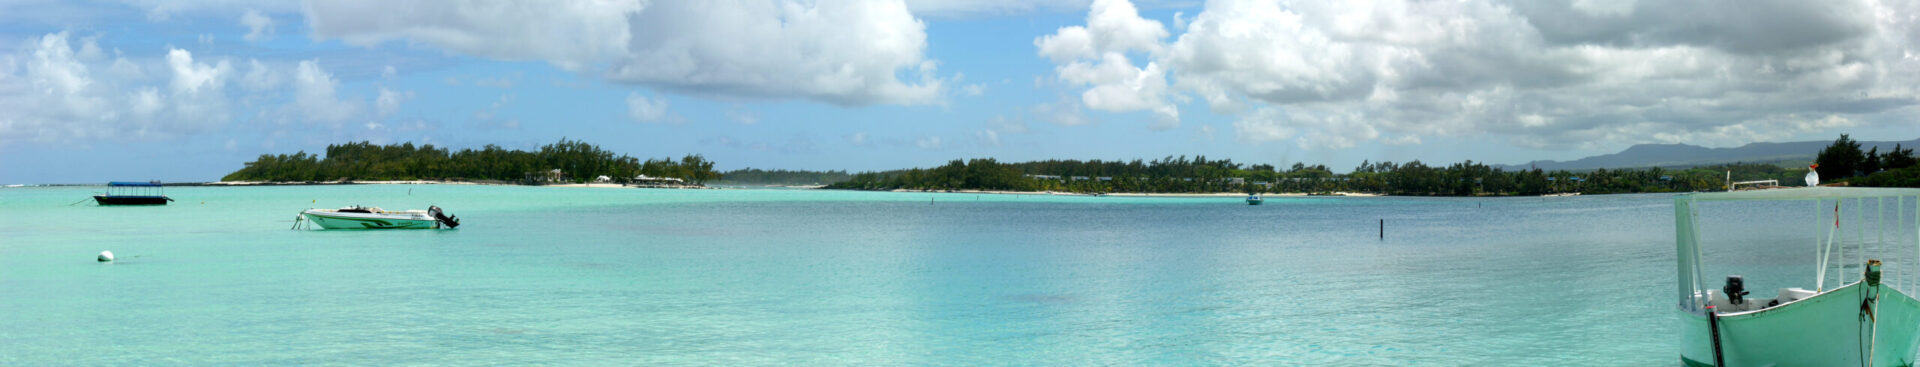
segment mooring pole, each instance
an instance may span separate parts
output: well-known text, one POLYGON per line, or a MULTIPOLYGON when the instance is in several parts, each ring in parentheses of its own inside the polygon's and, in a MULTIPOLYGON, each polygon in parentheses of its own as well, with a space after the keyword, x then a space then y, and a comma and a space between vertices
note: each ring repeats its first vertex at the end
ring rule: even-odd
POLYGON ((1379 238, 1383 240, 1384 238, 1384 219, 1380 219, 1379 222, 1379 238))

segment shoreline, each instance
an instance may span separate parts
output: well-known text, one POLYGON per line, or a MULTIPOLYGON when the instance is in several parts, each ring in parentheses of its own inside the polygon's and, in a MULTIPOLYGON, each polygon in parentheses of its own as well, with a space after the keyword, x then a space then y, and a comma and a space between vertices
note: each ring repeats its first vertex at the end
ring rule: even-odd
POLYGON ((685 185, 637 185, 614 183, 569 183, 538 185, 529 185, 500 181, 453 181, 431 180, 406 180, 362 181, 347 180, 341 181, 280 182, 260 181, 228 181, 181 183, 167 183, 163 186, 237 187, 252 186, 312 186, 335 185, 476 185, 499 186, 554 187, 579 188, 652 188, 675 189, 714 189, 710 187, 685 185))
MULTIPOLYGON (((940 193, 973 194, 1024 195, 1073 196, 1083 196, 1096 197, 1102 195, 1080 193, 1045 191, 1033 192, 1023 191, 979 190, 948 190, 944 191, 924 190, 894 189, 885 192, 912 193, 940 193)), ((1223 192, 1211 193, 1130 193, 1108 193, 1103 196, 1122 197, 1160 197, 1193 198, 1223 197, 1242 198, 1250 196, 1244 193, 1223 192)), ((1313 195, 1306 193, 1278 193, 1262 194, 1259 196, 1286 197, 1377 197, 1386 195, 1367 193, 1341 192, 1334 192, 1329 195, 1313 195)), ((855 191, 867 191, 865 190, 851 190, 855 191)))

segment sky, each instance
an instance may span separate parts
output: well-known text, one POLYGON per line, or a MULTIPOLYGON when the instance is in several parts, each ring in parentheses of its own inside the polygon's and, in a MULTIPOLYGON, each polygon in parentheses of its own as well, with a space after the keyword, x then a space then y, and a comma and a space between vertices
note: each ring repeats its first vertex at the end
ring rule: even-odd
POLYGON ((703 154, 723 169, 877 170, 937 166, 955 158, 1144 160, 1183 155, 1287 166, 1300 161, 1347 171, 1363 161, 1516 163, 1610 153, 1641 143, 1684 143, 1722 148, 1767 141, 1831 140, 1844 132, 1859 140, 1911 140, 1920 132, 1920 1, 1833 0, 1679 1, 1113 0, 616 0, 330 1, 216 0, 0 0, 0 184, 91 183, 112 180, 212 181, 263 154, 322 152, 328 144, 356 141, 531 149, 566 138, 642 158, 703 154))

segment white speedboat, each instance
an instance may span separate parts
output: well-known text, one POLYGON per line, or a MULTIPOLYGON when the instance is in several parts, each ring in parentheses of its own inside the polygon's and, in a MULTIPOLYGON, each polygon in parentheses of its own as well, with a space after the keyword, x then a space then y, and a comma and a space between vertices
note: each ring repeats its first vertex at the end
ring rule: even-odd
POLYGON ((447 216, 436 206, 431 206, 426 210, 386 211, 377 207, 353 206, 339 209, 309 209, 302 212, 299 217, 324 229, 421 229, 454 228, 460 225, 457 217, 447 216))
MULTIPOLYGON (((1920 215, 1920 189, 1812 187, 1682 195, 1674 200, 1678 282, 1676 297, 1681 324, 1680 358, 1686 366, 1912 366, 1916 360, 1916 346, 1920 346, 1920 301, 1912 296, 1920 284, 1920 215), (1723 278, 1705 274, 1701 247, 1704 242, 1732 245, 1727 234, 1701 235, 1700 217, 1754 215, 1753 204, 1710 204, 1725 201, 1774 201, 1764 207, 1808 207, 1814 211, 1786 214, 1791 218, 1813 219, 1810 236, 1781 237, 1781 241, 1814 243, 1816 265, 1810 281, 1799 287, 1780 288, 1774 298, 1764 289, 1747 290, 1747 278, 1728 274, 1720 285, 1709 284, 1723 278)), ((1778 279, 1754 279, 1761 283, 1796 283, 1778 279)))
POLYGON ((1250 205, 1259 205, 1263 204, 1264 200, 1261 196, 1256 195, 1252 195, 1246 198, 1246 202, 1250 205))

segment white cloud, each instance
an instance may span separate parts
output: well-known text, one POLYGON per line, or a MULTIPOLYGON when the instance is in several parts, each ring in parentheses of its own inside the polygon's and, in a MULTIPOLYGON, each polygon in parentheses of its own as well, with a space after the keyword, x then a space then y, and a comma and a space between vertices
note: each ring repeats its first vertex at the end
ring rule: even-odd
POLYGON ((1391 144, 1419 144, 1425 136, 1502 135, 1520 146, 1566 148, 1641 142, 1728 142, 1830 131, 1844 125, 1829 118, 1891 120, 1920 104, 1920 59, 1906 57, 1920 53, 1920 19, 1896 15, 1920 12, 1920 3, 1853 0, 1823 3, 1771 2, 1745 4, 1739 13, 1698 1, 1657 2, 1529 1, 1317 1, 1211 0, 1168 40, 1154 37, 1153 27, 1133 20, 1123 0, 1102 1, 1089 8, 1088 27, 1067 27, 1034 42, 1039 55, 1056 63, 1059 80, 1088 87, 1080 98, 1088 108, 1109 111, 1166 111, 1162 119, 1178 117, 1173 105, 1197 96, 1217 113, 1239 115, 1234 127, 1239 141, 1253 143, 1288 141, 1317 150, 1346 147, 1369 141, 1391 144))
POLYGON ((241 78, 240 84, 245 89, 251 91, 265 91, 278 89, 285 84, 285 77, 279 72, 269 67, 256 59, 250 59, 248 71, 241 78))
POLYGON ((228 62, 223 60, 214 66, 194 62, 190 52, 179 49, 171 49, 167 56, 167 63, 173 72, 172 85, 174 93, 197 93, 204 88, 217 92, 225 84, 223 80, 231 68, 228 62))
POLYGON ((669 104, 668 101, 663 98, 650 99, 635 92, 631 92, 626 100, 629 118, 638 122, 658 122, 667 121, 669 104))
POLYGON ((240 23, 250 31, 242 38, 250 42, 257 42, 269 40, 273 38, 275 31, 275 22, 269 17, 256 10, 247 10, 239 19, 240 23))
POLYGON ((1084 85, 1089 88, 1081 94, 1081 102, 1088 108, 1107 111, 1152 111, 1158 118, 1149 128, 1163 130, 1178 126, 1179 111, 1169 100, 1166 69, 1154 62, 1148 62, 1144 67, 1136 66, 1127 54, 1131 52, 1143 52, 1153 56, 1164 48, 1160 40, 1168 36, 1168 32, 1159 22, 1142 18, 1132 4, 1124 0, 1097 0, 1092 5, 1085 26, 1063 27, 1054 34, 1038 38, 1034 42, 1040 54, 1056 63, 1056 74, 1061 80, 1077 86, 1084 85))
POLYGON ((382 69, 381 76, 384 79, 392 79, 397 77, 397 69, 391 65, 387 65, 382 69))
POLYGON ((331 74, 322 69, 317 60, 306 60, 298 63, 293 78, 293 102, 291 106, 294 116, 309 121, 336 125, 358 114, 358 105, 338 97, 335 91, 339 83, 331 74))
POLYGON ((845 136, 850 144, 856 146, 866 146, 868 143, 868 135, 864 132, 858 132, 845 136))
POLYGON ((960 18, 993 15, 1008 15, 1041 12, 1066 11, 1086 7, 1087 0, 907 0, 906 5, 915 15, 943 18, 960 18))
POLYGON ((0 54, 0 144, 24 141, 62 141, 108 139, 163 138, 193 133, 224 125, 229 119, 228 103, 223 91, 232 67, 225 61, 210 64, 195 61, 193 55, 185 50, 171 49, 161 58, 141 59, 156 65, 143 66, 122 56, 109 59, 94 41, 98 36, 82 38, 76 48, 66 32, 43 35, 26 44, 18 53, 0 54), (144 70, 168 70, 167 78, 149 78, 144 70), (163 80, 168 85, 164 90, 156 85, 163 80))
POLYGON ((165 107, 156 88, 148 87, 135 92, 130 99, 133 116, 142 119, 151 119, 165 107))
POLYGON ((1349 148, 1361 142, 1375 139, 1381 135, 1376 129, 1362 121, 1357 113, 1334 111, 1318 111, 1301 108, 1290 108, 1284 111, 1274 108, 1260 108, 1244 116, 1234 124, 1239 141, 1256 143, 1289 140, 1298 137, 1297 142, 1302 148, 1313 149, 1319 148, 1334 149, 1349 148))
POLYGON ((173 117, 176 124, 194 131, 224 123, 229 119, 230 112, 223 89, 231 69, 229 62, 223 60, 212 66, 194 61, 191 53, 180 49, 170 49, 167 56, 167 63, 173 74, 171 80, 173 117))
POLYGON ((638 2, 613 0, 554 2, 529 0, 452 3, 448 6, 395 7, 385 0, 340 0, 308 3, 307 15, 315 37, 366 46, 404 39, 460 53, 502 60, 541 60, 568 70, 596 72, 609 80, 692 94, 740 98, 805 99, 844 105, 936 103, 943 93, 943 80, 932 75, 935 64, 925 58, 926 28, 899 0, 857 1, 739 0, 638 2), (901 80, 902 72, 919 80, 901 80))
POLYGON ((1234 124, 1238 139, 1244 142, 1257 143, 1281 141, 1293 138, 1297 132, 1285 121, 1287 117, 1280 111, 1269 108, 1263 108, 1241 117, 1234 124))
POLYGON ((986 92, 987 86, 979 83, 966 85, 962 89, 963 94, 967 96, 978 96, 982 95, 986 92))

